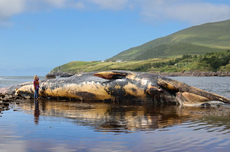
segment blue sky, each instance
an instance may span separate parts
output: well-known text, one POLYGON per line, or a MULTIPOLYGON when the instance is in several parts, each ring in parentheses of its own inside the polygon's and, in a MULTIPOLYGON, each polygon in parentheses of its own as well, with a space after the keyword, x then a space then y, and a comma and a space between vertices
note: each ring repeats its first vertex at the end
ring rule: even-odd
POLYGON ((230 19, 230 2, 227 0, 0 0, 0 76, 13 75, 44 75, 57 66, 73 61, 81 61, 104 60, 113 56, 125 50, 142 44, 157 38, 168 35, 191 26, 230 19))

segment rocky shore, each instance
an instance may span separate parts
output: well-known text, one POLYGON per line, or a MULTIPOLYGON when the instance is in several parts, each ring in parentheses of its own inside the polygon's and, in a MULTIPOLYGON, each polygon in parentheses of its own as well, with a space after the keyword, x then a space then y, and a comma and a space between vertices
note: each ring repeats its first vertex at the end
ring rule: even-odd
MULTIPOLYGON (((13 103, 19 104, 23 102, 24 101, 22 100, 27 98, 23 97, 17 95, 3 94, 1 94, 0 92, 0 114, 4 114, 1 112, 4 111, 11 109, 9 107, 9 106, 12 102, 13 103)), ((1 115, 0 116, 1 118, 1 115)))
POLYGON ((50 72, 45 76, 52 76, 52 75, 56 76, 65 77, 69 77, 75 74, 71 73, 63 72, 58 71, 60 72, 50 72))

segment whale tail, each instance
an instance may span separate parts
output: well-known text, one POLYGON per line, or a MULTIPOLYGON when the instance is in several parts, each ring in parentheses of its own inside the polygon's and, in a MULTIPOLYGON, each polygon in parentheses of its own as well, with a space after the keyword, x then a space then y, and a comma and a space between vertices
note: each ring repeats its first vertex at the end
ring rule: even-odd
POLYGON ((184 105, 189 104, 199 103, 203 103, 209 101, 221 101, 225 103, 230 103, 230 100, 227 98, 207 91, 194 87, 188 85, 184 83, 174 80, 163 77, 162 77, 158 79, 158 85, 167 90, 170 92, 174 92, 175 93, 178 100, 182 101, 184 105))

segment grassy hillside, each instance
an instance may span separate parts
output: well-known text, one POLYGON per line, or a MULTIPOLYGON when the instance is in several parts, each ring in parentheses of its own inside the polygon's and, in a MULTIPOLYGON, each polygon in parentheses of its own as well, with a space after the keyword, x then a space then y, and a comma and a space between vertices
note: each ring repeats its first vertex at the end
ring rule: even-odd
POLYGON ((133 61, 121 62, 90 62, 76 61, 70 62, 66 64, 59 66, 53 69, 51 72, 59 72, 57 71, 72 73, 87 72, 96 71, 115 70, 133 70, 137 69, 142 66, 145 66, 146 64, 158 62, 166 62, 170 60, 168 59, 150 59, 148 60, 133 61))
POLYGON ((68 63, 58 67, 54 68, 51 72, 66 72, 70 73, 89 72, 94 71, 117 70, 126 70, 144 72, 155 72, 153 73, 163 72, 167 73, 171 72, 194 71, 214 71, 212 72, 221 71, 230 71, 230 50, 227 51, 207 53, 203 55, 188 55, 178 56, 174 58, 170 59, 152 59, 136 61, 116 62, 88 62, 76 61, 68 63))
POLYGON ((142 60, 152 58, 166 58, 175 57, 176 55, 193 54, 203 54, 212 51, 221 51, 225 50, 230 49, 230 20, 225 21, 205 24, 188 28, 175 33, 168 36, 156 39, 142 45, 126 50, 111 58, 107 59, 108 61, 117 60, 123 60, 127 61, 136 60, 142 60))

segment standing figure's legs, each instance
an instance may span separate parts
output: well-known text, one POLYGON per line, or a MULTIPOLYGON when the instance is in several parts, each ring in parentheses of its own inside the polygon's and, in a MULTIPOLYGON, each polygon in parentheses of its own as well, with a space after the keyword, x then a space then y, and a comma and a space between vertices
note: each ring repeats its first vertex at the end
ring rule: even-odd
POLYGON ((39 98, 38 97, 38 89, 35 89, 34 98, 35 99, 39 98))

